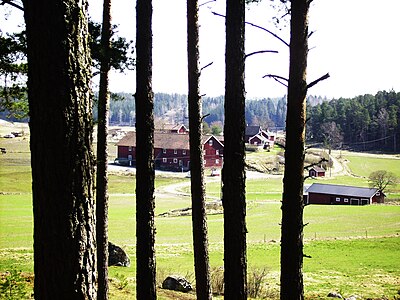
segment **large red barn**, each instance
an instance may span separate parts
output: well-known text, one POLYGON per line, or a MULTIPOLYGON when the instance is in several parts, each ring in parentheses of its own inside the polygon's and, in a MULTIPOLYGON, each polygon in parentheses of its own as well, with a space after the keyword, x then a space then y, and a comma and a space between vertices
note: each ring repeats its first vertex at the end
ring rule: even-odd
POLYGON ((317 183, 314 183, 307 189, 305 199, 305 204, 322 204, 345 205, 365 205, 375 203, 383 203, 385 195, 382 192, 375 188, 370 188, 349 186, 317 183))
MULTIPOLYGON (((157 169, 168 170, 185 171, 190 169, 190 157, 189 134, 165 133, 154 132, 154 150, 155 166, 157 169)), ((215 136, 203 136, 204 166, 206 167, 222 167, 223 145, 215 136)), ((136 132, 128 132, 126 136, 117 143, 117 161, 133 166, 136 164, 136 132)))

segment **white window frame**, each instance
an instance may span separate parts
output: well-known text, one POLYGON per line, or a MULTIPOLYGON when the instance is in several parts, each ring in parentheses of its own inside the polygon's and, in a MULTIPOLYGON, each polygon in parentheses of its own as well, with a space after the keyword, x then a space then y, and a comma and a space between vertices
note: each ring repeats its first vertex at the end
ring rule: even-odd
POLYGON ((174 154, 176 155, 178 151, 176 150, 178 149, 174 149, 174 154))
POLYGON ((216 153, 214 154, 219 155, 219 150, 216 150, 216 153))
POLYGON ((208 142, 209 146, 213 146, 213 141, 211 138, 208 142))
POLYGON ((186 155, 186 150, 182 150, 182 154, 185 155, 186 155))
POLYGON ((340 202, 341 200, 341 198, 340 197, 336 197, 336 202, 340 202))
POLYGON ((216 159, 215 162, 217 164, 219 164, 219 159, 216 159))
POLYGON ((347 203, 349 202, 349 199, 348 198, 344 198, 344 202, 347 203))
POLYGON ((129 152, 132 152, 132 146, 129 146, 128 149, 129 152))
POLYGON ((165 155, 167 151, 164 147, 163 150, 162 150, 165 155))
POLYGON ((166 158, 164 158, 162 159, 163 163, 167 163, 168 159, 166 158))
POLYGON ((173 163, 178 163, 178 159, 176 158, 174 158, 173 161, 173 163))

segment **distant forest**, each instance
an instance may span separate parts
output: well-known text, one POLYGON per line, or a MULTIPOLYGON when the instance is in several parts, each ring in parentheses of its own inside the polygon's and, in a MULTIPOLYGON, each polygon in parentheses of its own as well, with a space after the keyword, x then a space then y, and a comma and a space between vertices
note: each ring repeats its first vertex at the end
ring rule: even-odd
MULTIPOLYGON (((282 128, 285 126, 286 114, 286 96, 281 98, 255 99, 246 101, 246 123, 254 125, 260 125, 264 127, 278 127, 282 128)), ((174 94, 156 93, 154 97, 155 98, 154 111, 156 118, 170 124, 177 123, 188 124, 188 109, 187 96, 180 94, 174 94)), ((110 124, 133 125, 135 121, 135 104, 133 94, 117 93, 117 101, 111 101, 110 108, 110 124)), ((224 96, 218 97, 202 97, 202 105, 203 115, 207 115, 203 120, 210 125, 215 122, 224 123, 224 96)), ((314 98, 318 101, 323 102, 322 98, 314 98)))
MULTIPOLYGON (((398 152, 400 148, 400 94, 393 91, 381 91, 374 95, 366 95, 350 98, 329 99, 318 96, 307 96, 307 142, 319 144, 332 149, 379 150, 398 152)), ((279 98, 247 99, 245 113, 247 125, 258 125, 271 130, 284 129, 286 118, 286 96, 279 98)), ((154 109, 156 122, 188 124, 187 95, 175 94, 156 93, 154 109)), ((135 104, 133 95, 125 93, 118 93, 116 101, 111 101, 110 108, 110 124, 135 125, 135 104)), ((203 97, 203 115, 207 115, 204 120, 210 125, 215 124, 224 124, 224 111, 223 96, 218 97, 203 97)))
POLYGON ((323 102, 317 105, 309 105, 307 109, 308 120, 307 125, 307 137, 308 141, 325 144, 328 148, 332 148, 351 149, 364 151, 377 150, 383 150, 393 152, 399 152, 400 148, 400 94, 393 91, 381 91, 374 95, 368 95, 358 96, 351 99, 341 98, 323 102))

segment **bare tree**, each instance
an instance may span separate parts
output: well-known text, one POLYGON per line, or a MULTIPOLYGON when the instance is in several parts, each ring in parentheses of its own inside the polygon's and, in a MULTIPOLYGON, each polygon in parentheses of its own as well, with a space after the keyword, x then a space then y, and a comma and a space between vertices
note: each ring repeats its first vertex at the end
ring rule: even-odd
POLYGON ((212 299, 210 280, 210 275, 208 251, 207 226, 205 200, 204 173, 202 139, 202 118, 201 99, 199 91, 199 80, 200 76, 199 61, 199 47, 198 0, 187 0, 187 28, 188 76, 188 83, 189 89, 188 94, 190 154, 191 180, 192 210, 193 241, 194 247, 194 255, 196 282, 196 289, 197 299, 212 299))
POLYGON ((108 132, 108 116, 109 94, 110 48, 110 41, 112 33, 111 20, 111 0, 104 0, 103 5, 103 16, 101 40, 100 73, 99 98, 98 101, 98 121, 97 144, 97 162, 96 185, 96 227, 97 249, 98 288, 97 300, 103 300, 108 299, 108 243, 108 176, 107 172, 108 154, 107 138, 108 132))
POLYGON ((308 12, 310 0, 291 0, 291 19, 290 26, 291 30, 290 47, 290 61, 288 87, 288 97, 286 127, 285 166, 283 185, 281 242, 281 286, 280 299, 285 300, 304 299, 303 278, 302 272, 303 260, 303 195, 305 144, 306 99, 307 88, 306 75, 308 47, 308 12))
POLYGON ((137 276, 137 299, 149 300, 156 299, 156 273, 155 250, 154 246, 155 240, 154 207, 155 207, 154 192, 154 181, 155 177, 154 164, 154 115, 153 111, 154 103, 154 97, 152 89, 152 0, 137 0, 136 11, 136 51, 137 55, 136 64, 136 92, 135 96, 136 110, 136 191, 136 228, 137 242, 136 246, 137 276))
POLYGON ((245 96, 244 77, 245 55, 244 46, 245 28, 245 0, 227 0, 226 13, 226 76, 225 95, 224 156, 222 198, 224 210, 224 269, 225 288, 224 295, 226 299, 247 299, 247 279, 246 236, 247 232, 245 218, 246 214, 245 191, 245 149, 244 145, 245 127, 245 96))
POLYGON ((369 187, 376 188, 382 192, 384 192, 388 187, 392 187, 396 185, 399 181, 399 180, 396 175, 392 172, 384 170, 378 170, 371 173, 368 178, 369 183, 369 187))
POLYGON ((59 0, 48 1, 44 0, 30 1, 25 0, 24 5, 27 36, 28 72, 28 94, 31 136, 30 140, 32 175, 32 188, 34 223, 34 271, 35 275, 34 290, 35 299, 96 299, 96 257, 93 183, 94 175, 94 158, 92 148, 92 108, 90 88, 91 68, 87 22, 87 1, 59 0))

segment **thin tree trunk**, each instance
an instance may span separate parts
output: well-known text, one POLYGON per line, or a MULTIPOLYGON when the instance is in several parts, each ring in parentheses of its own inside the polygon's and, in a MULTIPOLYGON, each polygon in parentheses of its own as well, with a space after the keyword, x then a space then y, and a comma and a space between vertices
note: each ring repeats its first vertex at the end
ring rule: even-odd
POLYGON ((156 273, 155 250, 154 246, 155 240, 154 209, 155 205, 154 196, 154 179, 155 175, 154 170, 154 119, 153 110, 154 104, 152 88, 152 30, 151 26, 152 16, 152 0, 137 0, 136 15, 137 15, 136 50, 137 55, 136 64, 136 92, 135 96, 136 106, 136 151, 136 202, 137 200, 136 211, 137 259, 137 299, 141 299, 145 300, 156 299, 156 273))
POLYGON ((304 206, 303 197, 305 142, 306 99, 307 88, 306 75, 308 47, 308 17, 309 0, 293 0, 291 3, 291 29, 290 52, 290 64, 288 88, 288 98, 286 128, 285 165, 282 207, 281 259, 281 299, 286 300, 304 299, 303 280, 302 270, 303 262, 303 208, 304 206))
POLYGON ((32 188, 34 223, 34 270, 35 276, 34 289, 35 299, 96 299, 96 256, 93 184, 94 174, 94 160, 92 148, 92 108, 90 88, 91 70, 87 25, 87 1, 57 0, 50 1, 38 0, 36 1, 24 1, 28 51, 28 94, 30 117, 30 138, 32 177, 32 188))
POLYGON ((188 76, 189 90, 188 94, 189 116, 190 159, 191 173, 192 216, 195 272, 196 278, 196 289, 197 299, 201 300, 206 299, 212 299, 210 280, 208 249, 207 228, 205 199, 203 155, 202 142, 202 129, 201 100, 199 90, 199 80, 200 76, 199 63, 199 37, 198 14, 198 0, 187 0, 187 7, 188 61, 188 76))
POLYGON ((108 284, 108 195, 108 176, 107 172, 108 152, 107 140, 108 130, 108 120, 109 88, 110 52, 111 24, 111 0, 104 0, 103 5, 103 17, 101 43, 102 50, 101 57, 99 94, 98 105, 98 122, 97 145, 97 166, 96 189, 96 226, 97 248, 98 289, 97 300, 108 300, 108 293, 109 289, 108 284))
POLYGON ((244 76, 245 55, 244 50, 244 0, 227 0, 226 17, 226 75, 225 98, 224 154, 223 181, 223 193, 222 198, 224 210, 224 259, 225 299, 247 299, 247 281, 246 235, 247 231, 245 220, 246 213, 245 192, 245 149, 244 145, 245 125, 245 99, 244 76))

